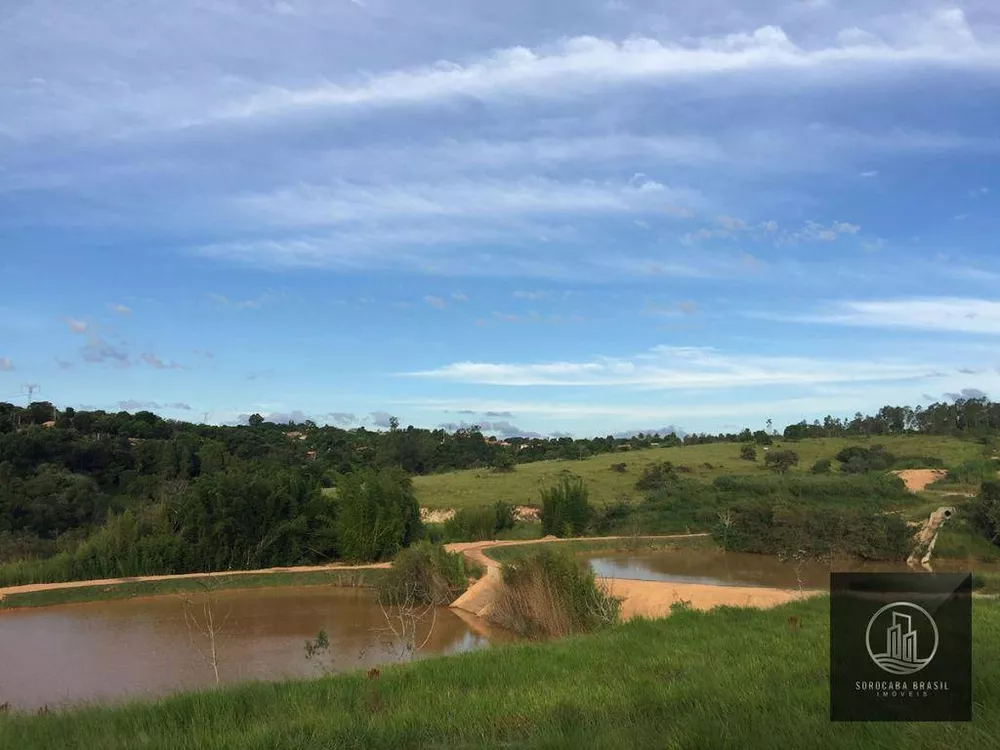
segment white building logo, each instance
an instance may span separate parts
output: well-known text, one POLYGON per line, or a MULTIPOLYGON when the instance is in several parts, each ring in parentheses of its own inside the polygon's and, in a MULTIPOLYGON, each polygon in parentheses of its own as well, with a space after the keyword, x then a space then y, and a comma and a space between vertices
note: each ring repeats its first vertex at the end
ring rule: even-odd
POLYGON ((910 602, 894 602, 883 607, 875 613, 869 621, 866 631, 866 645, 869 656, 883 671, 896 675, 908 675, 923 670, 933 659, 939 646, 939 634, 935 619, 923 608, 910 602), (873 628, 877 622, 881 624, 878 629, 873 628), (883 631, 881 625, 887 625, 883 631))

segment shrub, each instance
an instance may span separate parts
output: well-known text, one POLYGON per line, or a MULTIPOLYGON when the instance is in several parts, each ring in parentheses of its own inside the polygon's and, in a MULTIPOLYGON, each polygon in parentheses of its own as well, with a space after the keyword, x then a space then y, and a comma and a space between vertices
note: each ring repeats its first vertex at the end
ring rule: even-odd
POLYGON ((943 483, 950 484, 962 484, 977 485, 997 479, 997 461, 987 458, 970 459, 959 466, 948 468, 948 474, 943 483))
POLYGON ((541 491, 542 508, 539 513, 543 535, 552 535, 564 537, 582 534, 591 519, 594 510, 588 501, 588 491, 582 479, 578 478, 563 477, 559 484, 541 491))
POLYGON ((625 473, 627 468, 627 463, 615 463, 610 466, 610 470, 619 473, 625 473))
POLYGON ((647 491, 657 489, 669 484, 678 481, 677 473, 672 463, 668 461, 653 464, 645 468, 640 477, 635 484, 635 489, 642 491, 647 491))
POLYGON ((589 631, 616 623, 620 610, 620 600, 613 598, 598 584, 593 571, 566 552, 544 546, 537 551, 504 565, 502 569, 503 584, 498 593, 491 618, 499 625, 526 637, 562 636, 589 631))
POLYGON ((378 600, 385 606, 397 606, 404 603, 445 606, 454 601, 467 587, 470 574, 477 571, 471 571, 462 553, 448 553, 443 546, 420 542, 400 551, 393 560, 391 568, 380 580, 377 589, 378 600))
POLYGON ((476 508, 463 508, 458 510, 452 518, 445 522, 444 529, 444 536, 451 541, 480 541, 494 539, 499 532, 515 527, 516 522, 515 507, 503 501, 499 501, 493 505, 476 508))
POLYGON ((500 473, 507 473, 515 471, 516 467, 516 461, 513 455, 506 451, 500 451, 494 458, 489 467, 495 472, 500 473))
POLYGON ((868 448, 857 446, 848 446, 836 454, 835 459, 842 464, 841 471, 845 473, 864 473, 874 471, 885 471, 893 467, 897 459, 881 445, 873 445, 868 448))
POLYGON ((746 444, 741 447, 740 454, 740 458, 743 460, 755 462, 757 459, 757 453, 755 447, 749 444, 746 444))
POLYGON ((495 535, 496 519, 496 513, 493 507, 488 506, 476 508, 462 508, 456 511, 453 517, 447 520, 444 525, 444 536, 450 541, 480 541, 493 539, 495 535))
POLYGON ((791 450, 780 450, 770 451, 765 458, 765 465, 769 468, 778 473, 785 473, 793 467, 797 465, 799 461, 799 457, 797 453, 791 450))
POLYGON ((967 509, 968 516, 973 526, 995 544, 1000 540, 1000 483, 996 480, 990 480, 983 483, 977 496, 968 504, 967 509))
POLYGON ((597 535, 608 535, 620 530, 623 525, 627 522, 632 513, 632 507, 626 500, 620 499, 614 502, 609 503, 595 513, 592 528, 597 535))
POLYGON ((817 475, 831 474, 832 462, 830 459, 821 459, 816 461, 810 469, 810 473, 817 475))

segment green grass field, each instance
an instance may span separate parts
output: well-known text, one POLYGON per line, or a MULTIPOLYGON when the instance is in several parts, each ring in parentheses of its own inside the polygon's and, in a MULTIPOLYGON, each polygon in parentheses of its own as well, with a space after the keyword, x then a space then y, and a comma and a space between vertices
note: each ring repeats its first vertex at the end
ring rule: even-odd
POLYGON ((251 685, 175 696, 155 703, 103 709, 93 708, 40 716, 0 715, 0 747, 22 750, 136 750, 285 750, 328 750, 332 748, 638 748, 675 749, 816 748, 854 750, 938 748, 977 750, 995 746, 1000 732, 1000 603, 977 598, 974 604, 974 721, 967 724, 929 723, 830 723, 828 716, 828 598, 822 597, 767 610, 720 609, 709 613, 682 611, 658 621, 636 621, 594 634, 548 643, 520 644, 384 668, 379 680, 367 681, 361 672, 306 681, 251 685), (793 614, 801 619, 802 629, 790 630, 786 621, 793 614))
MULTIPOLYGON (((494 473, 486 468, 415 477, 414 487, 421 506, 432 508, 457 508, 483 505, 501 500, 520 505, 538 505, 540 490, 558 482, 563 473, 575 474, 587 481, 591 502, 600 505, 624 497, 638 497, 634 485, 644 468, 655 462, 666 461, 692 469, 689 476, 710 481, 721 475, 766 473, 763 450, 758 448, 758 462, 740 460, 740 444, 718 443, 603 454, 578 461, 561 460, 519 464, 513 473, 494 473), (627 463, 626 473, 610 471, 611 464, 627 463)), ((949 437, 913 435, 864 439, 833 438, 778 441, 771 449, 790 448, 800 455, 800 464, 793 472, 806 473, 818 459, 831 458, 845 446, 879 444, 898 456, 930 456, 939 458, 951 466, 981 455, 982 445, 949 437)))

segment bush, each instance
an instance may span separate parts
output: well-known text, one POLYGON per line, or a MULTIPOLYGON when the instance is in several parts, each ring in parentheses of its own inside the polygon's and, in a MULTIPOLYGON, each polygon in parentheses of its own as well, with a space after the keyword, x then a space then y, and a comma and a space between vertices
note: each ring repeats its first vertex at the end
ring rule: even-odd
POLYGON ((458 510, 452 518, 445 522, 444 529, 444 536, 450 541, 481 541, 494 539, 500 531, 513 528, 516 523, 515 507, 503 501, 499 501, 493 505, 477 508, 463 508, 458 510))
POLYGON ((566 552, 545 545, 537 551, 504 565, 502 569, 503 585, 498 592, 496 602, 491 618, 499 625, 527 637, 559 637, 589 631, 617 623, 620 610, 620 600, 613 598, 598 585, 593 571, 566 552))
POLYGON ((507 473, 515 471, 516 467, 516 461, 513 455, 506 451, 500 451, 494 458, 489 467, 495 472, 500 473, 507 473))
POLYGON ((876 471, 885 471, 893 467, 897 459, 881 445, 873 445, 868 448, 857 446, 849 446, 843 449, 835 456, 836 460, 842 464, 841 472, 855 474, 876 471))
POLYGON ((740 458, 743 460, 755 462, 757 459, 757 453, 755 447, 749 444, 746 444, 741 447, 740 454, 740 458))
POLYGON ((810 473, 817 475, 831 474, 832 462, 830 459, 821 459, 816 461, 810 469, 810 473))
POLYGON ((791 450, 770 450, 765 459, 765 465, 769 468, 778 473, 785 473, 793 467, 797 465, 799 461, 799 457, 797 453, 791 450))
POLYGON ((627 501, 620 499, 614 502, 609 503, 602 508, 596 511, 592 525, 593 531, 599 535, 609 535, 621 530, 632 514, 633 508, 627 501))
POLYGON ((661 488, 666 485, 676 482, 678 479, 677 473, 671 462, 666 461, 648 466, 643 471, 640 477, 635 484, 635 489, 642 491, 648 491, 661 488))
POLYGON ((420 542, 400 551, 393 560, 391 568, 379 582, 377 589, 378 600, 385 606, 397 606, 403 603, 445 606, 457 599, 467 587, 470 574, 478 572, 470 570, 462 553, 448 553, 443 546, 420 542))
POLYGON ((941 483, 950 484, 958 484, 977 485, 997 479, 997 469, 998 465, 996 461, 988 458, 978 458, 969 460, 955 467, 949 468, 947 478, 941 483))
POLYGON ((563 537, 575 536, 582 533, 592 518, 593 509, 588 500, 588 491, 582 479, 578 478, 563 477, 560 484, 541 491, 542 508, 539 513, 543 535, 553 535, 563 537))
POLYGON ((368 562, 391 557, 418 538, 420 533, 419 505, 414 495, 410 478, 399 469, 357 472, 342 477, 337 487, 337 534, 342 557, 349 560, 368 562))
POLYGON ((1000 483, 996 480, 983 482, 979 494, 967 505, 967 512, 972 525, 995 545, 1000 539, 1000 483))

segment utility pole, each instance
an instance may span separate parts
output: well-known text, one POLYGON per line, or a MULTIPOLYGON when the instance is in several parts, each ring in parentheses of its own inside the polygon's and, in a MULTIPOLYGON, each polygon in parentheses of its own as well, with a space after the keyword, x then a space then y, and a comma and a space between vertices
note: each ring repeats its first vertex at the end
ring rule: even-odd
POLYGON ((26 383, 22 385, 22 392, 27 392, 28 398, 28 404, 32 403, 33 399, 33 395, 36 391, 40 391, 41 387, 36 383, 26 383))

